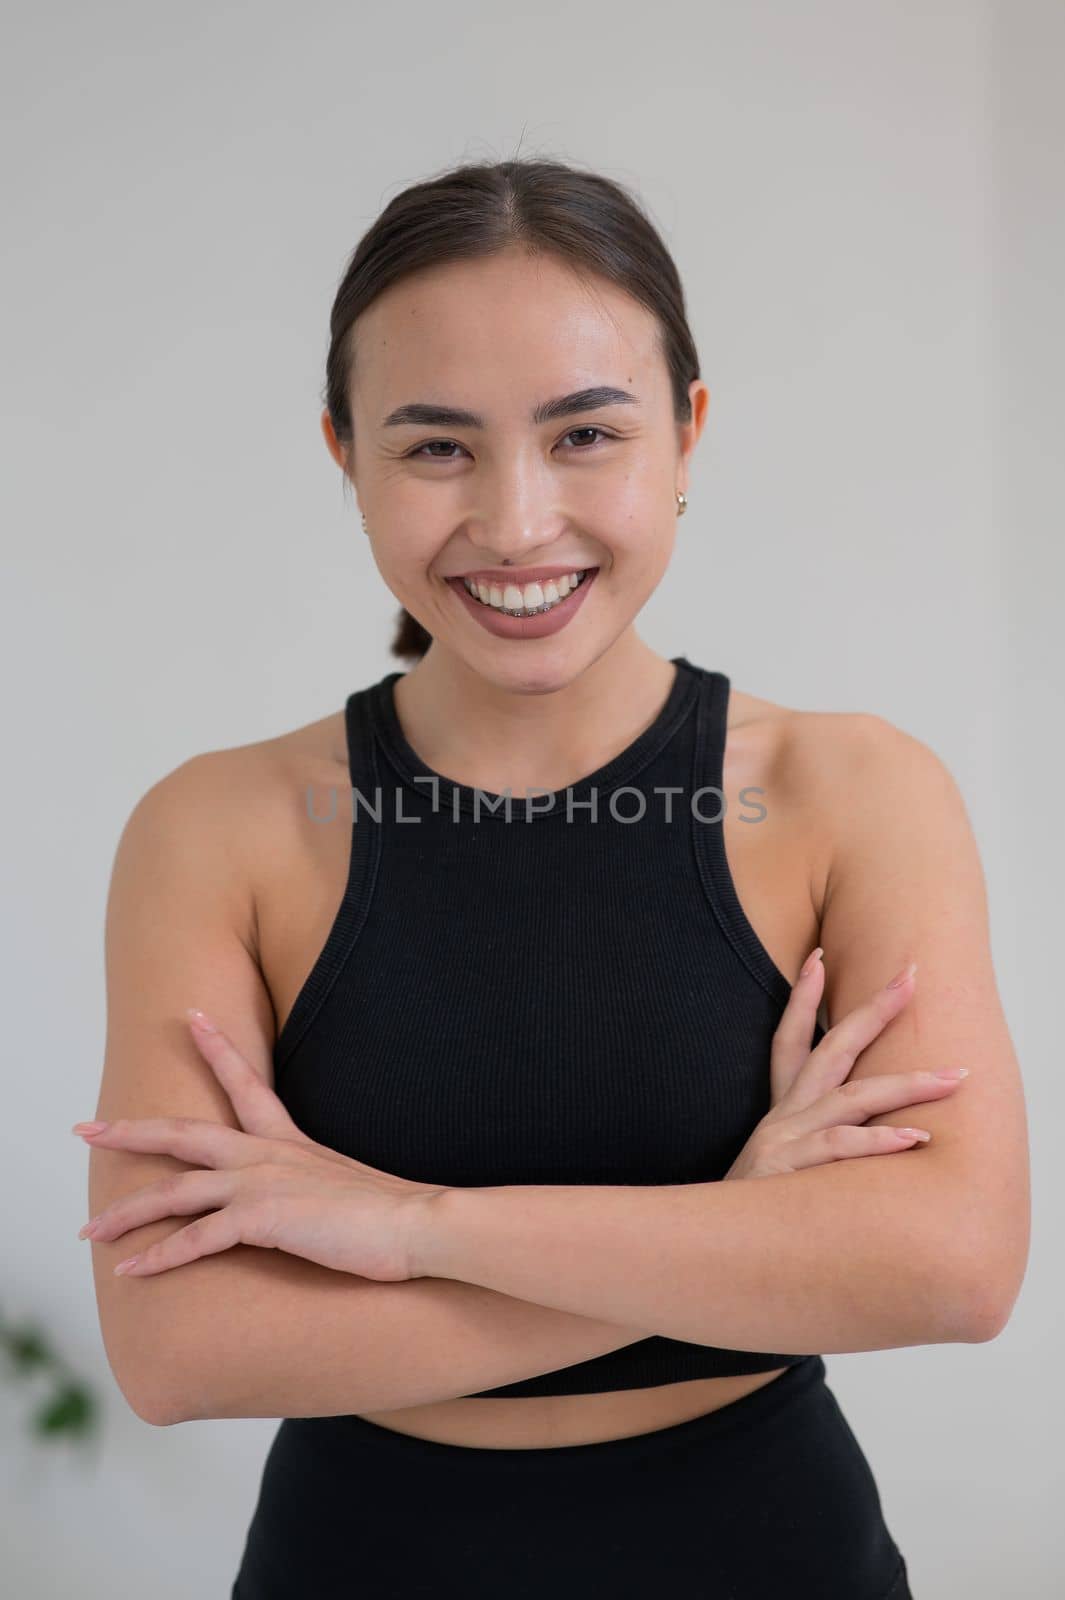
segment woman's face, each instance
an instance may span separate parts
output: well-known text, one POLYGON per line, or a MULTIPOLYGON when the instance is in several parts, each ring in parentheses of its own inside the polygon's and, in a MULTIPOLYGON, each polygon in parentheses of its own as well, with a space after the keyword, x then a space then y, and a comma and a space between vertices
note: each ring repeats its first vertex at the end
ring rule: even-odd
MULTIPOLYGON (((582 282, 557 258, 510 250, 501 255, 426 270, 389 289, 358 319, 351 398, 354 444, 348 461, 378 569, 393 594, 445 650, 501 687, 548 688, 569 680, 598 657, 628 628, 658 584, 673 552, 678 491, 686 491, 688 458, 705 420, 708 393, 701 381, 692 383, 693 422, 676 424, 667 365, 656 347, 657 321, 640 303, 602 279, 582 282), (522 609, 566 596, 556 610, 512 619, 490 603, 493 598, 522 609), (485 585, 489 605, 464 590, 463 575, 485 585), (546 414, 549 403, 593 389, 600 392, 546 414), (567 597, 562 574, 588 573, 567 597), (540 595, 524 591, 531 579, 540 579, 540 595)), ((336 455, 327 412, 322 426, 336 455)))

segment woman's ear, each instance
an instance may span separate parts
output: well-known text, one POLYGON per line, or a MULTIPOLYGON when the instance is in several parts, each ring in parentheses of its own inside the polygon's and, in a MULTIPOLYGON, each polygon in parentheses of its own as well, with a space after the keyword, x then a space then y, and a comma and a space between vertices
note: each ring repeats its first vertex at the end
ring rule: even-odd
POLYGON ((346 473, 347 469, 347 449, 338 441, 328 408, 321 412, 320 424, 323 435, 330 454, 338 466, 346 473))
POLYGON ((688 479, 687 468, 694 449, 705 426, 709 404, 709 390, 704 381, 696 379, 689 385, 689 399, 691 407, 691 416, 690 421, 679 426, 680 454, 685 466, 684 481, 677 486, 687 493, 688 487, 688 479))

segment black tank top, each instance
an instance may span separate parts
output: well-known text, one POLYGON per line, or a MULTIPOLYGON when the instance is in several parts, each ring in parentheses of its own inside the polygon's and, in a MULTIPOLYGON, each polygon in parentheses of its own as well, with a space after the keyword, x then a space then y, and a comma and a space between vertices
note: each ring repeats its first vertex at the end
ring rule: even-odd
MULTIPOLYGON (((345 718, 353 807, 348 880, 334 923, 277 1039, 274 1054, 276 1092, 307 1135, 360 1161, 415 1181, 462 1186, 517 1184, 671 1184, 720 1180, 769 1106, 769 1046, 791 990, 740 907, 724 849, 722 779, 730 680, 679 657, 669 697, 650 726, 613 760, 564 791, 507 798, 454 782, 425 767, 403 735, 392 695, 399 671, 348 697, 345 718)), ((794 1365, 806 1356, 717 1348, 656 1336, 553 1372, 479 1392, 476 1397, 549 1395, 623 1390, 794 1365)), ((760 791, 744 791, 744 815, 760 816, 760 791)))

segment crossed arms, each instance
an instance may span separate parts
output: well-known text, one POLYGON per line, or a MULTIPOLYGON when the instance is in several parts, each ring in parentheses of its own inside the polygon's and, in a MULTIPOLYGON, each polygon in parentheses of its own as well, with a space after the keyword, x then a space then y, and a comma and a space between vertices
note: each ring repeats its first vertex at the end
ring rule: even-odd
MULTIPOLYGON (((1029 1225, 1027 1142, 1020 1073, 995 988, 982 872, 964 805, 951 776, 928 748, 873 716, 840 718, 814 775, 825 796, 846 794, 819 900, 829 1026, 912 958, 919 963, 919 989, 909 1006, 861 1055, 850 1077, 965 1063, 971 1075, 951 1099, 868 1119, 872 1123, 913 1121, 933 1132, 930 1145, 751 1181, 662 1187, 508 1186, 445 1193, 423 1240, 426 1276, 395 1284, 363 1281, 284 1254, 241 1246, 144 1280, 113 1278, 114 1262, 175 1230, 172 1218, 91 1247, 104 1343, 117 1382, 136 1413, 157 1424, 208 1416, 306 1416, 398 1408, 468 1394, 567 1366, 656 1333, 729 1348, 829 1352, 994 1338, 1007 1321, 1026 1269, 1029 1225)), ((248 792, 238 750, 194 758, 156 785, 135 808, 119 844, 107 910, 108 1035, 98 1117, 186 1115, 237 1124, 227 1100, 178 1022, 189 1003, 210 1011, 269 1082, 274 1015, 255 955, 255 910, 234 837, 255 848, 254 829, 238 835, 222 796, 248 792)), ((90 1210, 183 1165, 174 1159, 98 1149, 90 1153, 90 1210)))

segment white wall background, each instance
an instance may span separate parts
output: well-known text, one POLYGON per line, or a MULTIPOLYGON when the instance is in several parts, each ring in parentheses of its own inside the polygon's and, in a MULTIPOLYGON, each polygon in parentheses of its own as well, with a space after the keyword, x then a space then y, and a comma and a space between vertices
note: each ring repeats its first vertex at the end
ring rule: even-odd
POLYGON ((332 3, 65 3, 7 11, 2 87, 3 594, 5 1107, 0 1127, 3 1311, 41 1320, 65 1359, 102 1393, 104 1433, 87 1458, 30 1441, 20 1392, 0 1382, 1 1585, 19 1598, 228 1595, 275 1421, 258 1419, 153 1429, 130 1413, 110 1377, 98 1331, 88 1249, 75 1235, 85 1217, 87 1152, 67 1129, 95 1109, 104 1030, 101 922, 113 850, 127 813, 149 784, 195 751, 252 741, 325 714, 386 669, 395 602, 382 585, 317 429, 329 307, 344 261, 364 229, 397 189, 467 157, 546 154, 590 164, 637 187, 679 263, 712 402, 673 568, 641 619, 649 643, 728 672, 739 687, 802 707, 875 710, 933 745, 963 785, 987 870, 999 981, 1025 1077, 1033 1150, 1035 1221, 1029 1275, 1009 1326, 996 1342, 827 1357, 830 1381, 868 1454, 919 1600, 1059 1595, 1063 1562, 1059 1256, 1050 1219, 1060 1205, 1062 856, 1055 804, 1062 788, 1062 317, 1061 96, 1065 9, 1060 1, 834 0, 577 5, 362 8, 332 3))

